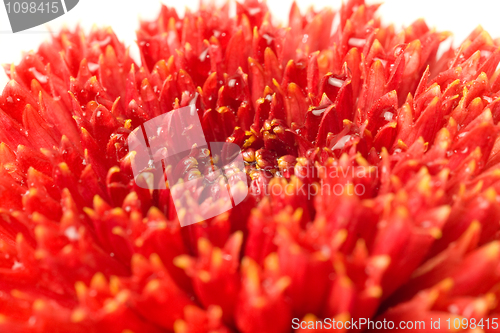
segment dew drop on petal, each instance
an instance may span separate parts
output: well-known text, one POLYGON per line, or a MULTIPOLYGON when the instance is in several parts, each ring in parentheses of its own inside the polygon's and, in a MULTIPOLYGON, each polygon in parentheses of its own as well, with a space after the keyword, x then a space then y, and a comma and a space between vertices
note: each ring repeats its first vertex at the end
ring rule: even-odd
POLYGON ((95 63, 89 62, 88 65, 89 70, 92 72, 94 72, 98 70, 99 66, 100 65, 95 63))
POLYGON ((64 235, 70 240, 74 241, 79 239, 79 235, 77 230, 75 226, 70 226, 65 230, 64 235))
POLYGON ((387 121, 391 121, 393 118, 394 114, 391 112, 385 112, 383 115, 384 119, 387 121))
POLYGON ((344 148, 345 144, 351 139, 351 135, 347 135, 343 137, 332 147, 332 150, 340 149, 344 148))
POLYGON ((340 88, 344 83, 346 81, 342 80, 332 77, 331 76, 328 80, 328 83, 333 86, 336 87, 340 88))
POLYGON ((267 44, 268 45, 269 45, 273 42, 274 38, 267 34, 263 34, 262 38, 263 37, 266 40, 267 44))
POLYGON ((248 11, 251 16, 253 16, 261 12, 261 8, 257 7, 253 7, 255 8, 248 8, 248 11))
POLYGON ((365 45, 366 41, 365 39, 357 38, 350 38, 348 41, 348 45, 355 47, 363 47, 365 45))
POLYGON ((43 84, 47 83, 48 79, 48 77, 47 76, 42 74, 36 70, 37 69, 33 67, 28 70, 32 73, 38 81, 43 84))
POLYGON ((448 311, 452 314, 459 314, 460 310, 458 306, 454 304, 452 304, 448 306, 448 311))
POLYGON ((12 267, 12 270, 15 270, 13 271, 24 268, 24 265, 22 263, 15 261, 14 262, 14 263, 12 267))
POLYGON ((322 115, 325 111, 328 108, 323 108, 319 109, 316 109, 312 110, 313 115, 318 116, 322 115))
POLYGON ((201 62, 205 61, 205 60, 207 57, 207 55, 209 51, 208 47, 207 49, 202 52, 199 57, 199 59, 201 62))

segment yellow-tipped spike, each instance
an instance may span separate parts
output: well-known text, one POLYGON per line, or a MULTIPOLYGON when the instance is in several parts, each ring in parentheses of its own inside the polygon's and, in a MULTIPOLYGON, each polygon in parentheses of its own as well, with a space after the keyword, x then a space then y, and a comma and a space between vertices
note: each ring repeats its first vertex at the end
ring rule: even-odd
POLYGON ((107 287, 107 282, 105 277, 103 273, 99 272, 95 273, 91 280, 90 285, 92 289, 103 290, 105 290, 107 287))
POLYGON ((86 310, 80 309, 82 308, 77 308, 72 312, 71 317, 70 319, 72 323, 77 323, 81 322, 85 319, 87 315, 85 311, 86 310))

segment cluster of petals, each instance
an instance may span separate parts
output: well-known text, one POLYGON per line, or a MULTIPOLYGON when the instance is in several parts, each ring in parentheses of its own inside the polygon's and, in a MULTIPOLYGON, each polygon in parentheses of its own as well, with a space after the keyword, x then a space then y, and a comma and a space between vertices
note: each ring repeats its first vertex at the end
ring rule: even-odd
MULTIPOLYGON (((500 43, 478 26, 459 47, 439 48, 452 34, 435 31, 419 20, 403 29, 383 25, 375 13, 379 5, 366 5, 363 0, 349 0, 337 11, 326 9, 301 12, 295 4, 291 7, 288 26, 276 25, 263 1, 249 0, 236 4, 236 15, 230 16, 230 4, 219 7, 206 4, 180 18, 174 9, 163 7, 156 20, 141 22, 137 37, 142 65, 136 63, 111 29, 63 30, 6 70, 10 80, 0 97, 0 332, 66 332, 291 333, 293 318, 312 323, 327 318, 343 321, 369 317, 373 320, 440 320, 443 328, 447 319, 492 319, 500 316, 500 70, 500 43), (181 227, 168 189, 143 189, 135 182, 132 170, 135 155, 127 147, 129 133, 149 120, 187 105, 195 105, 208 142, 231 142, 241 147, 250 193, 236 208, 201 223, 181 227)), ((208 154, 194 146, 191 155, 175 168, 186 179, 206 171, 208 154)), ((491 324, 484 332, 496 332, 491 324)), ((196 203, 203 208, 202 196, 196 203)), ((305 325, 296 332, 307 332, 305 325)))

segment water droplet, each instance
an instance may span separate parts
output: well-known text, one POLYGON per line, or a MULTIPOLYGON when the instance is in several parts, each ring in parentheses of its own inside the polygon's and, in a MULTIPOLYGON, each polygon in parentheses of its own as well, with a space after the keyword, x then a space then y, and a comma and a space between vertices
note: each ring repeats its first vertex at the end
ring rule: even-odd
POLYGON ((387 121, 391 121, 393 118, 394 114, 391 112, 385 112, 383 115, 384 119, 387 121))
POLYGON ((333 77, 331 77, 328 79, 328 83, 331 85, 335 87, 339 87, 339 88, 343 85, 345 81, 343 80, 338 79, 333 77))
POLYGON ((366 41, 365 39, 355 38, 350 38, 348 41, 348 45, 355 47, 363 47, 365 45, 366 41))
POLYGON ((340 149, 344 148, 345 144, 351 139, 351 135, 347 135, 343 137, 332 147, 332 150, 340 149))
POLYGON ((263 37, 266 40, 267 44, 268 45, 269 45, 273 42, 274 38, 271 36, 267 34, 263 34, 262 38, 263 37))
POLYGON ((322 113, 324 113, 327 108, 326 107, 324 108, 312 110, 313 115, 318 116, 322 115, 322 113))
POLYGON ((253 16, 261 12, 261 8, 257 7, 253 7, 255 8, 249 8, 247 9, 249 14, 252 16, 253 16))
POLYGON ((75 226, 71 226, 67 228, 64 233, 66 237, 70 240, 74 241, 79 239, 79 235, 77 230, 75 226))
POLYGON ((15 270, 23 269, 24 267, 25 266, 21 263, 16 261, 14 261, 14 263, 12 267, 12 270, 16 271, 15 270))
POLYGON ((199 57, 199 60, 202 62, 206 59, 209 51, 208 47, 207 49, 202 52, 199 57))
POLYGON ((89 61, 88 66, 89 70, 92 72, 94 72, 98 70, 99 68, 99 64, 94 63, 90 62, 89 61))

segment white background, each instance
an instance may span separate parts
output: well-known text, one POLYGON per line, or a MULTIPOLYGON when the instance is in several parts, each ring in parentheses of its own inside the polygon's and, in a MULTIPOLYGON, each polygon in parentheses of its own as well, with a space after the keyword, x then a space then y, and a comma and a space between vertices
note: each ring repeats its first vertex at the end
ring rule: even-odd
MULTIPOLYGON (((0 64, 11 63, 18 63, 24 51, 35 50, 42 41, 49 38, 49 28, 55 31, 64 25, 71 27, 78 23, 86 29, 90 29, 93 24, 100 26, 111 26, 115 31, 120 39, 130 46, 132 54, 138 54, 134 42, 139 18, 150 19, 156 17, 160 7, 160 0, 81 0, 73 10, 43 26, 39 26, 23 32, 12 34, 4 5, 0 3, 0 64)), ((480 24, 489 31, 493 38, 500 37, 500 0, 386 0, 378 12, 385 23, 393 22, 398 27, 409 25, 415 20, 422 17, 426 19, 429 26, 442 30, 448 30, 454 33, 454 44, 460 42, 476 27, 480 24)), ((286 23, 292 0, 268 0, 267 2, 276 20, 286 23)), ((341 0, 297 0, 299 7, 304 11, 313 4, 317 9, 329 5, 335 9, 340 7, 341 0)), ((199 0, 164 0, 163 3, 177 8, 179 14, 183 14, 186 7, 194 9, 198 8, 199 0)), ((7 82, 7 76, 0 69, 0 90, 7 82)), ((367 0, 368 3, 381 2, 367 0)))

